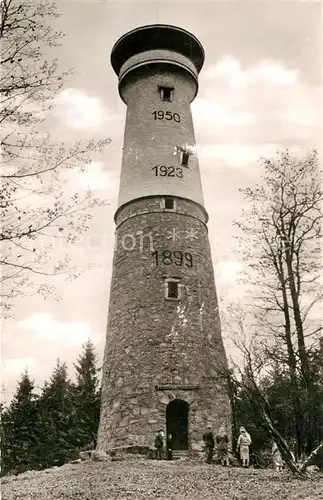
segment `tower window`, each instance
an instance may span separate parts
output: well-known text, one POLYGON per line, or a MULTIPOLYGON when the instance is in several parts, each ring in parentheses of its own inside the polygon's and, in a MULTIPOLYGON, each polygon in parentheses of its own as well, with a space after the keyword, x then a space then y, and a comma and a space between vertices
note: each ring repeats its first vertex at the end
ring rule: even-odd
POLYGON ((173 96, 174 88, 170 87, 164 87, 160 86, 159 88, 160 96, 162 101, 171 102, 172 102, 173 98, 173 96))
POLYGON ((179 293, 178 286, 178 282, 175 282, 171 281, 167 283, 167 297, 170 298, 178 298, 179 293))
POLYGON ((189 153, 185 151, 182 152, 181 165, 187 167, 188 167, 189 157, 189 153))
POLYGON ((175 202, 173 197, 169 196, 168 196, 164 198, 164 208, 167 210, 174 210, 175 208, 175 202))
POLYGON ((171 300, 179 300, 180 298, 180 290, 179 279, 173 278, 169 278, 166 280, 165 287, 166 285, 165 291, 165 295, 166 299, 171 300))

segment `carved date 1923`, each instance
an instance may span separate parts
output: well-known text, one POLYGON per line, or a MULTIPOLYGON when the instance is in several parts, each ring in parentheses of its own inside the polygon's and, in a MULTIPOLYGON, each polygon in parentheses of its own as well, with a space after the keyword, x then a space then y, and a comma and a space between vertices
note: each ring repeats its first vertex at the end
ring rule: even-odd
POLYGON ((183 178, 183 169, 180 167, 169 166, 161 165, 157 165, 151 168, 155 172, 155 176, 163 176, 183 178))

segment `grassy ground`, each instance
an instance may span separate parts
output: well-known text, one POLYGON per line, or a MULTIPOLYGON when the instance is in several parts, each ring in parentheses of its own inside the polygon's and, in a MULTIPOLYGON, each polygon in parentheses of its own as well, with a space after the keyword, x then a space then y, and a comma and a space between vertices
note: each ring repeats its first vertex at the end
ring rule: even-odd
POLYGON ((236 468, 224 468, 220 466, 180 461, 168 462, 136 459, 119 462, 84 462, 80 464, 68 464, 62 467, 39 472, 30 472, 16 476, 3 478, 2 491, 2 500, 150 500, 154 499, 165 500, 287 500, 323 500, 323 476, 318 474, 305 481, 294 479, 285 471, 279 473, 272 470, 259 470, 236 468))

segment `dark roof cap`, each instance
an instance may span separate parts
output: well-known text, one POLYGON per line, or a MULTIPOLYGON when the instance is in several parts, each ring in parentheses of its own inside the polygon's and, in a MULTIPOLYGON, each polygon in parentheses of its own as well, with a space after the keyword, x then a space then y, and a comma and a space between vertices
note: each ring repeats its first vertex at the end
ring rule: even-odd
POLYGON ((112 49, 111 56, 111 63, 117 76, 123 64, 132 56, 139 53, 150 50, 163 49, 174 51, 179 53, 189 58, 195 66, 199 73, 203 65, 205 56, 203 47, 197 38, 186 30, 175 26, 162 24, 155 24, 140 27, 130 31, 122 36, 115 44, 112 49))

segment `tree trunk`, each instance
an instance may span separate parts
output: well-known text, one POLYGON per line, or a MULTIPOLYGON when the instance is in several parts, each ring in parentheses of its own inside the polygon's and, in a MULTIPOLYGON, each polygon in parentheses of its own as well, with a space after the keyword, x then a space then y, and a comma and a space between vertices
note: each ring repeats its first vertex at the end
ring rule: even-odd
POLYGON ((286 287, 286 282, 282 258, 281 254, 277 257, 278 277, 281 286, 283 306, 283 310, 285 322, 284 328, 285 330, 285 340, 288 357, 288 364, 292 388, 292 400, 295 423, 295 430, 296 446, 295 453, 296 457, 299 457, 303 450, 304 432, 303 433, 304 426, 304 422, 301 402, 299 397, 299 393, 297 371, 297 363, 292 341, 291 326, 288 297, 286 287))
POLYGON ((228 374, 227 378, 229 397, 231 406, 232 420, 232 449, 233 447, 233 442, 235 443, 237 439, 237 427, 236 410, 234 397, 235 391, 234 385, 231 377, 228 374))
POLYGON ((302 395, 304 412, 302 417, 303 423, 304 435, 302 441, 302 449, 303 453, 312 448, 311 437, 312 406, 311 401, 313 394, 313 389, 309 364, 308 354, 306 350, 302 320, 299 303, 299 296, 295 281, 295 272, 292 266, 292 255, 288 247, 285 252, 289 287, 292 303, 293 312, 296 329, 298 346, 298 352, 301 366, 303 393, 302 395))
POLYGON ((315 450, 312 451, 312 452, 302 465, 299 470, 302 472, 305 472, 307 467, 310 465, 311 465, 312 460, 321 452, 323 451, 323 441, 322 441, 315 450))
POLYGON ((296 288, 294 272, 292 265, 292 256, 288 248, 285 252, 286 256, 286 261, 288 273, 288 279, 292 302, 294 318, 296 328, 298 344, 298 349, 301 366, 302 373, 306 387, 308 392, 311 388, 311 383, 310 370, 308 361, 308 357, 305 344, 302 319, 300 309, 298 298, 298 294, 296 288))

